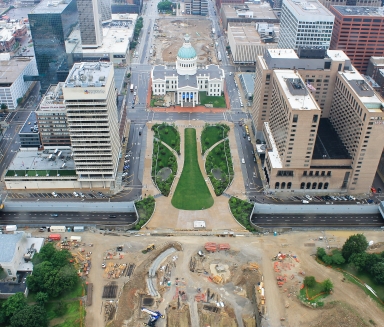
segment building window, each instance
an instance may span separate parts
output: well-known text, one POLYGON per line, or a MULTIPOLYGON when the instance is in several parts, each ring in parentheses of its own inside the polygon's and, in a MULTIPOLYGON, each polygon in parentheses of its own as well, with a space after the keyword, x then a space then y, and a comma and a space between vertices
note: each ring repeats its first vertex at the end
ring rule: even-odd
POLYGON ((331 171, 328 171, 327 174, 327 176, 331 176, 331 171))
POLYGON ((305 184, 303 181, 300 186, 300 189, 304 189, 305 188, 305 184))
POLYGON ((321 176, 325 176, 325 171, 322 171, 321 174, 321 176))
POLYGON ((279 189, 280 185, 279 181, 278 183, 277 181, 275 184, 275 189, 279 189))
POLYGON ((286 183, 284 182, 282 182, 281 187, 281 189, 285 189, 286 185, 286 183))
POLYGON ((318 189, 322 189, 323 184, 321 181, 318 185, 318 189))
POLYGON ((309 176, 313 176, 313 171, 310 171, 309 174, 309 176))
POLYGON ((9 269, 7 269, 7 272, 10 277, 12 275, 12 271, 9 269))
POLYGON ((317 185, 317 184, 315 181, 312 185, 312 189, 316 189, 317 185))
POLYGON ((328 189, 329 184, 327 181, 324 185, 324 189, 328 189))
POLYGON ((311 184, 309 181, 306 185, 306 189, 310 189, 311 188, 311 184))
POLYGON ((291 181, 290 183, 289 181, 287 184, 287 189, 291 189, 292 185, 291 181))
POLYGON ((298 116, 299 115, 295 114, 293 116, 293 122, 296 123, 298 122, 298 116))

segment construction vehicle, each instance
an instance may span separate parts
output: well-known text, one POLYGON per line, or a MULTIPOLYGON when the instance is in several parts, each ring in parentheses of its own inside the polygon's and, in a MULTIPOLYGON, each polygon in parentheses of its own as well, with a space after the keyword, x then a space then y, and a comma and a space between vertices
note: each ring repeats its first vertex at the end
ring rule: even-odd
POLYGON ((156 326, 156 322, 161 318, 163 319, 166 317, 163 315, 158 311, 153 311, 145 308, 141 308, 141 311, 147 313, 150 317, 148 322, 147 323, 143 323, 143 325, 147 326, 154 327, 156 326))
POLYGON ((155 249, 155 245, 153 244, 149 244, 143 252, 143 253, 147 253, 155 249))

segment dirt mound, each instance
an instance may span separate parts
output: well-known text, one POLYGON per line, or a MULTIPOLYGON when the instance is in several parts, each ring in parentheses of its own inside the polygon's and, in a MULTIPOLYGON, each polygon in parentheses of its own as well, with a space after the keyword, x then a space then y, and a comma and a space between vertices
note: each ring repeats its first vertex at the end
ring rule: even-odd
MULTIPOLYGON (((364 322, 362 318, 350 307, 345 303, 338 302, 331 304, 323 309, 319 310, 319 314, 313 323, 309 323, 308 327, 313 327, 336 326, 361 327, 370 326, 364 322)), ((372 324, 373 326, 377 324, 372 324)))
POLYGON ((208 308, 202 304, 198 304, 199 318, 199 326, 222 327, 237 327, 237 323, 236 321, 234 312, 230 308, 226 308, 226 311, 222 309, 219 313, 215 313, 211 310, 207 310, 208 308))
POLYGON ((176 303, 170 303, 168 308, 167 311, 167 327, 175 327, 184 326, 186 327, 191 326, 191 319, 190 315, 189 306, 185 304, 183 304, 178 310, 178 304, 176 303))

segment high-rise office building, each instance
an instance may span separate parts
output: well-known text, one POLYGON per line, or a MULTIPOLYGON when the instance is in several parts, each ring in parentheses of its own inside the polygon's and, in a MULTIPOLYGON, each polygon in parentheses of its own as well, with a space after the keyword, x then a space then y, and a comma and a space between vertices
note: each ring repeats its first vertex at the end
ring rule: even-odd
POLYGON ((66 113, 62 89, 64 84, 65 83, 60 83, 57 85, 51 85, 50 87, 44 96, 36 112, 38 126, 40 134, 41 143, 44 148, 53 147, 61 147, 63 146, 68 147, 71 145, 69 132, 67 124, 66 113))
POLYGON ((111 21, 112 19, 111 4, 111 0, 100 0, 101 2, 101 19, 103 22, 106 21, 111 21))
POLYGON ((67 62, 67 57, 65 47, 65 40, 69 35, 78 22, 78 18, 76 0, 66 0, 54 4, 49 0, 42 0, 28 15, 31 32, 38 71, 42 88, 42 90, 46 90, 50 84, 56 84, 61 81, 64 81, 68 74, 69 70, 67 62))
POLYGON ((350 57, 352 63, 359 72, 365 74, 371 56, 383 56, 384 50, 384 8, 369 7, 339 6, 334 6, 329 9, 335 15, 335 23, 332 36, 330 48, 342 50, 350 57))
POLYGON ((103 36, 101 14, 102 9, 101 6, 101 0, 77 0, 77 6, 79 14, 79 23, 81 36, 82 46, 84 48, 96 48, 102 45, 103 36))
POLYGON ((255 79, 254 104, 251 114, 257 138, 261 141, 265 141, 266 146, 258 145, 258 153, 264 161, 264 173, 270 189, 277 191, 298 191, 318 193, 341 192, 360 193, 369 192, 382 151, 382 146, 377 147, 377 141, 384 138, 384 109, 381 98, 377 96, 361 75, 353 67, 348 57, 341 50, 328 50, 321 53, 316 49, 302 49, 297 53, 291 49, 268 49, 264 55, 257 58, 255 79))
POLYGON ((187 14, 198 15, 207 16, 208 14, 208 1, 206 0, 188 0, 186 1, 185 2, 185 13, 187 14))
POLYGON ((282 5, 281 16, 280 33, 278 47, 284 49, 297 49, 300 47, 318 47, 328 49, 330 44, 334 20, 334 16, 322 5, 316 0, 311 0, 303 2, 292 0, 284 0, 282 5))
POLYGON ((79 181, 86 187, 114 187, 121 147, 119 136, 119 128, 116 101, 117 95, 114 80, 114 70, 113 63, 99 62, 97 63, 75 63, 70 72, 62 88, 67 115, 67 122, 70 134, 73 156, 79 181))

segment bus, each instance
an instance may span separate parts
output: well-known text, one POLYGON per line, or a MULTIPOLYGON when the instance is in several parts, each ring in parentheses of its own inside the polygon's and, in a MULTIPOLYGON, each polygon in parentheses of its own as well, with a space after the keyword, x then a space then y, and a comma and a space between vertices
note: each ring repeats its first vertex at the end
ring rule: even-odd
POLYGON ((130 92, 133 92, 134 90, 134 84, 131 84, 130 87, 130 92))

